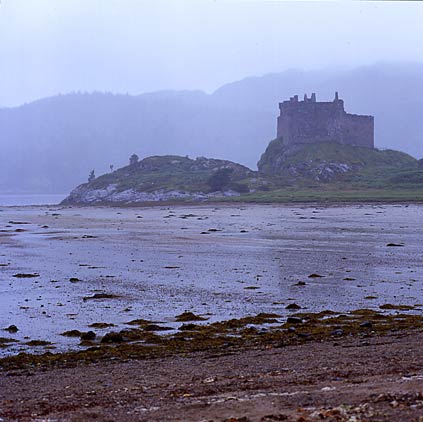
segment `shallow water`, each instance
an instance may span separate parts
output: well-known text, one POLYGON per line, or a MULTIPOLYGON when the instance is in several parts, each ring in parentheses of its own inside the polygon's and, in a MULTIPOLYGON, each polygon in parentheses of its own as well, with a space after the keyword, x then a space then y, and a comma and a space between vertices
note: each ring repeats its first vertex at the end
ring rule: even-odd
POLYGON ((0 194, 0 206, 17 206, 58 204, 68 195, 66 194, 0 194))
MULTIPOLYGON (((287 314, 285 307, 293 301, 309 312, 331 309, 342 312, 358 308, 376 308, 385 303, 417 305, 423 303, 422 227, 423 205, 357 205, 329 207, 260 205, 229 206, 178 206, 166 208, 126 208, 2 207, 0 214, 0 307, 0 328, 15 324, 20 330, 15 335, 2 331, 0 337, 13 337, 21 342, 0 350, 0 355, 16 353, 27 348, 23 342, 35 339, 51 340, 58 350, 77 347, 79 341, 60 336, 61 332, 73 329, 87 332, 89 324, 96 322, 113 323, 123 328, 126 322, 138 318, 162 321, 167 325, 177 327, 173 317, 187 310, 210 317, 210 321, 239 317, 264 312, 287 314), (82 300, 96 293, 109 293, 119 295, 117 299, 82 300), (39 273, 37 278, 13 278, 16 273, 39 273), (388 243, 403 243, 404 247, 386 247, 388 243), (324 277, 308 278, 314 272, 324 277), (68 280, 76 276, 80 281, 73 283, 68 280), (302 280, 306 285, 295 285, 302 280)), ((101 334, 108 330, 93 330, 101 334)), ((45 350, 39 347, 30 350, 45 350)))

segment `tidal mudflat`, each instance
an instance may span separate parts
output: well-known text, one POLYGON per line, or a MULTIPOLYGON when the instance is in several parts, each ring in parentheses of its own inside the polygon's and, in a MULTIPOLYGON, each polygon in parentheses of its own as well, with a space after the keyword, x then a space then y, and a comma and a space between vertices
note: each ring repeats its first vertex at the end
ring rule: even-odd
POLYGON ((411 306, 409 312, 421 313, 423 301, 423 243, 423 205, 351 205, 345 206, 213 205, 125 208, 91 207, 2 207, 0 213, 0 329, 15 325, 19 330, 2 331, 0 337, 17 340, 3 343, 0 352, 3 356, 25 351, 37 352, 70 350, 79 348, 79 339, 60 335, 69 330, 91 331, 101 336, 113 326, 118 330, 127 327, 126 323, 135 319, 145 319, 176 330, 182 324, 174 318, 185 311, 191 311, 211 322, 268 312, 284 316, 291 312, 287 307, 295 303, 304 312, 317 312, 329 309, 339 313, 361 308, 378 309, 387 304, 411 306))

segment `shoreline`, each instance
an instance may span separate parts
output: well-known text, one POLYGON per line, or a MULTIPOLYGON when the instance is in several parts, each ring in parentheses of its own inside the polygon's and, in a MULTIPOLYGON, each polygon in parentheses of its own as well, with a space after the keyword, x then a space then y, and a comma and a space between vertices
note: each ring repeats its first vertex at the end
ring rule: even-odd
POLYGON ((286 421, 312 422, 324 419, 330 422, 346 422, 354 420, 365 422, 392 421, 418 421, 423 408, 423 366, 423 351, 420 346, 423 339, 423 328, 411 331, 402 329, 383 333, 366 332, 362 335, 303 340, 296 344, 278 344, 267 341, 249 347, 210 349, 139 359, 130 355, 86 362, 65 361, 52 367, 34 364, 21 368, 0 371, 0 416, 4 422, 45 420, 81 422, 94 420, 109 421, 235 421, 239 422, 286 421))
POLYGON ((104 203, 84 204, 79 203, 71 204, 46 204, 24 205, 0 205, 0 211, 3 209, 34 209, 50 207, 56 207, 62 209, 86 209, 101 208, 110 209, 114 208, 131 209, 154 209, 162 207, 171 207, 180 208, 184 207, 203 208, 219 207, 223 208, 241 206, 274 206, 287 207, 291 206, 296 207, 333 207, 331 208, 366 205, 372 206, 383 205, 423 205, 423 199, 403 199, 371 200, 364 198, 360 200, 355 199, 338 201, 325 200, 319 201, 315 200, 305 201, 226 201, 219 202, 205 201, 178 202, 172 201, 160 201, 133 203, 118 203, 108 202, 104 203))

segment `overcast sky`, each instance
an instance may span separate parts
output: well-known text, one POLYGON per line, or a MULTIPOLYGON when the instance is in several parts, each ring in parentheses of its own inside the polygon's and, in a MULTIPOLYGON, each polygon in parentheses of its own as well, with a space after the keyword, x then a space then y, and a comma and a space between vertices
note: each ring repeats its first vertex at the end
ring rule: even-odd
POLYGON ((38 0, 2 0, 0 8, 0 106, 11 106, 61 92, 98 90, 136 94, 161 89, 200 89, 211 92, 222 84, 248 76, 282 71, 291 68, 313 69, 340 66, 352 67, 382 61, 423 61, 423 2, 366 2, 360 1, 318 2, 247 0, 38 0))

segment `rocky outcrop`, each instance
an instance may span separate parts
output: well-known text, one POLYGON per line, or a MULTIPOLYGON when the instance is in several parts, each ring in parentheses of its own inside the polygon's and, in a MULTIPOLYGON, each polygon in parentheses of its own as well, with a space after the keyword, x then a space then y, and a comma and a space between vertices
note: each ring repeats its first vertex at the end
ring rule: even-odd
POLYGON ((207 193, 201 192, 190 192, 173 190, 167 191, 163 190, 159 190, 151 192, 140 192, 133 189, 129 189, 122 191, 116 191, 115 185, 110 185, 103 189, 94 189, 90 188, 89 184, 85 184, 79 186, 71 192, 69 196, 61 204, 84 204, 115 203, 125 204, 149 202, 154 202, 180 200, 191 200, 198 201, 221 197, 238 196, 241 194, 232 190, 207 193))
POLYGON ((346 163, 334 162, 326 161, 318 162, 310 161, 285 166, 285 173, 295 178, 300 177, 310 179, 321 182, 325 182, 333 180, 338 176, 353 170, 353 166, 346 163))
POLYGON ((360 168, 359 163, 352 164, 351 162, 333 157, 329 154, 321 156, 315 156, 305 153, 308 147, 307 145, 300 144, 285 146, 281 138, 272 141, 269 145, 258 163, 259 172, 267 176, 283 176, 296 179, 301 178, 309 179, 320 182, 328 182, 340 175, 360 168))

